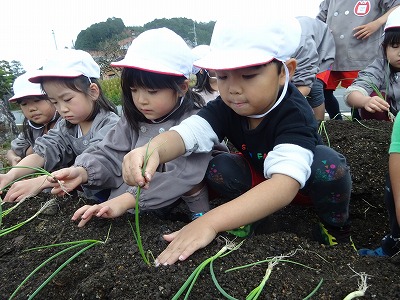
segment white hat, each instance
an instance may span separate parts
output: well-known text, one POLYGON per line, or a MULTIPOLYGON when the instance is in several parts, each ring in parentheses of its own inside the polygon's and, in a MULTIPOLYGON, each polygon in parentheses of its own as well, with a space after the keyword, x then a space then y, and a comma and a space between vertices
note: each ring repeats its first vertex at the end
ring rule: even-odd
POLYGON ((207 69, 221 70, 226 69, 233 69, 254 66, 266 63, 274 59, 285 61, 292 57, 300 42, 301 34, 301 28, 299 22, 293 17, 282 17, 278 18, 250 16, 247 18, 233 19, 233 18, 217 20, 214 28, 210 45, 210 53, 205 57, 195 62, 196 66, 207 69))
POLYGON ((72 78, 77 77, 83 75, 89 78, 100 78, 100 68, 89 53, 81 50, 69 49, 64 49, 62 50, 57 50, 44 64, 41 70, 37 70, 33 76, 29 78, 30 81, 36 83, 40 83, 43 77, 61 77, 72 78))
POLYGON ((41 88, 40 84, 30 82, 29 79, 32 74, 26 73, 24 73, 24 74, 16 78, 13 84, 13 88, 14 96, 9 99, 9 102, 15 102, 19 99, 24 97, 33 96, 39 96, 44 95, 44 93, 41 88))
MULTIPOLYGON (((210 50, 210 46, 208 45, 198 45, 191 50, 192 52, 193 57, 194 61, 198 60, 204 57, 209 54, 210 50)), ((193 68, 192 73, 195 74, 201 70, 202 69, 195 66, 193 66, 193 68)))
POLYGON ((396 28, 400 28, 400 9, 397 8, 393 10, 388 16, 386 24, 384 28, 384 31, 388 30, 386 29, 396 28))
POLYGON ((119 67, 123 67, 139 69, 155 73, 179 76, 183 75, 187 78, 189 78, 193 64, 193 59, 190 48, 188 46, 182 38, 174 32, 166 28, 148 30, 140 34, 131 44, 124 59, 120 61, 111 63, 112 66, 119 67))

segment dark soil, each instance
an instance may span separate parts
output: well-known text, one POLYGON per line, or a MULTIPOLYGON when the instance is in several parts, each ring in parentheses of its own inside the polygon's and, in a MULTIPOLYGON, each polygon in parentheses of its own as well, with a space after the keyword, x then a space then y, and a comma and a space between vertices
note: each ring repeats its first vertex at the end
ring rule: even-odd
MULTIPOLYGON (((224 242, 218 239, 205 248, 196 252, 186 261, 167 267, 149 267, 141 260, 128 220, 133 222, 134 216, 130 214, 114 220, 96 219, 83 228, 78 228, 70 219, 74 211, 83 204, 83 199, 73 198, 58 199, 58 212, 54 215, 41 215, 23 227, 0 238, 0 299, 7 299, 27 275, 53 254, 66 247, 37 250, 26 252, 29 248, 51 244, 89 239, 106 240, 109 230, 109 236, 106 243, 97 245, 86 251, 71 262, 37 294, 36 299, 171 299, 189 276, 201 262, 215 254, 224 246, 224 242)), ((287 259, 303 265, 279 261, 274 267, 259 299, 303 299, 322 283, 311 299, 342 299, 349 293, 358 289, 360 274, 368 274, 365 299, 400 299, 400 257, 386 258, 372 258, 360 257, 350 245, 342 244, 330 247, 322 245, 312 240, 311 230, 317 220, 311 207, 291 205, 270 217, 262 228, 263 232, 246 239, 239 249, 222 258, 218 258, 213 264, 215 275, 220 285, 228 294, 237 299, 244 299, 261 281, 268 267, 267 263, 225 273, 230 268, 263 260, 276 256, 293 254, 287 259)), ((351 168, 353 179, 353 190, 351 204, 352 236, 356 247, 377 247, 388 229, 387 215, 383 202, 384 178, 387 171, 388 153, 392 123, 373 121, 363 122, 366 127, 352 121, 327 121, 326 128, 331 146, 345 155, 351 168)), ((163 232, 177 230, 185 224, 180 221, 162 220, 152 214, 143 214, 140 219, 144 249, 149 250, 156 256, 167 246, 161 237, 163 232)), ((22 286, 14 299, 26 299, 68 258, 78 251, 81 247, 62 255, 45 266, 22 286)), ((212 280, 208 265, 199 276, 188 299, 225 299, 212 280)), ((15 210, 3 218, 2 228, 6 228, 33 215, 47 198, 44 194, 24 202, 15 210)), ((223 235, 232 239, 227 233, 223 235)))

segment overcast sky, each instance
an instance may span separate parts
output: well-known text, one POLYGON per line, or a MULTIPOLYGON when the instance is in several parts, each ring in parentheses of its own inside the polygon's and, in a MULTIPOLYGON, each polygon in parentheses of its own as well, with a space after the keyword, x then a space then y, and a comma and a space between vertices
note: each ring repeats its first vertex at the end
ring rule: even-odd
POLYGON ((317 14, 319 5, 322 0, 199 0, 195 1, 181 0, 98 0, 94 1, 82 0, 68 0, 64 1, 50 0, 12 0, 2 2, 2 11, 0 19, 0 60, 16 60, 21 62, 25 70, 35 69, 41 66, 49 52, 66 47, 70 48, 81 30, 84 30, 93 24, 106 21, 110 17, 121 18, 126 26, 142 26, 146 23, 161 18, 185 17, 200 22, 214 21, 226 14, 236 15, 240 23, 240 12, 250 9, 254 3, 257 12, 265 15, 285 13, 292 16, 305 15, 313 17, 317 14))

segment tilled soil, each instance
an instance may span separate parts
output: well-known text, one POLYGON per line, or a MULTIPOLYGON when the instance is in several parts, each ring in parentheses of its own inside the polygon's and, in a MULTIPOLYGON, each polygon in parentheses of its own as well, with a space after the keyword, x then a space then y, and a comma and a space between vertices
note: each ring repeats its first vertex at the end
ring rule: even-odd
MULTIPOLYGON (((97 240, 102 242, 85 251, 69 263, 36 295, 34 299, 172 299, 193 271, 205 260, 216 254, 225 244, 223 237, 233 240, 233 236, 225 233, 205 248, 196 252, 188 260, 171 266, 155 268, 144 263, 138 251, 129 222, 134 223, 134 216, 129 214, 114 220, 97 219, 90 222, 83 228, 78 228, 70 219, 74 211, 84 204, 85 199, 77 197, 57 198, 54 215, 40 215, 19 229, 0 237, 0 299, 7 299, 31 272, 46 260, 66 246, 27 251, 33 247, 84 240, 97 240)), ((360 257, 350 245, 325 246, 313 241, 311 231, 317 220, 312 207, 291 205, 269 217, 253 236, 244 240, 240 248, 213 262, 214 282, 208 264, 198 276, 188 299, 245 299, 250 292, 262 282, 271 258, 275 257, 270 276, 266 282, 259 299, 304 299, 314 291, 310 299, 344 299, 347 294, 358 289, 361 277, 365 274, 368 286, 364 299, 400 299, 400 257, 386 258, 376 258, 360 257), (232 268, 260 262, 245 268, 227 271, 232 268)), ((353 188, 351 203, 352 237, 356 247, 377 247, 388 229, 387 215, 383 201, 384 178, 387 171, 388 153, 392 123, 366 120, 361 124, 349 121, 326 121, 325 140, 346 156, 352 172, 353 188)), ((181 228, 185 224, 181 216, 184 212, 179 205, 175 210, 174 220, 163 220, 151 213, 141 215, 140 226, 144 248, 156 256, 167 246, 161 237, 163 233, 181 228)), ((27 299, 53 273, 68 259, 85 246, 80 246, 59 256, 44 266, 21 286, 13 299, 27 299)), ((7 228, 32 216, 50 196, 45 193, 27 200, 3 218, 1 228, 7 228)), ((13 205, 3 204, 3 210, 13 205)), ((242 240, 236 239, 235 244, 242 240)))

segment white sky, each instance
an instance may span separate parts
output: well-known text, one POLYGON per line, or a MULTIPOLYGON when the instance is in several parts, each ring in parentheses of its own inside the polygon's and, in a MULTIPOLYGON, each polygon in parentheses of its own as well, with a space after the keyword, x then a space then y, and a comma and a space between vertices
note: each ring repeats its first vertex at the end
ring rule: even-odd
POLYGON ((317 15, 319 5, 322 0, 199 0, 192 1, 184 0, 98 0, 94 1, 82 0, 69 0, 65 1, 49 0, 13 0, 2 2, 2 11, 0 19, 0 60, 16 60, 21 62, 25 70, 35 69, 41 66, 47 55, 52 51, 66 47, 70 48, 81 30, 85 30, 93 24, 103 22, 112 17, 121 18, 126 26, 142 26, 146 23, 161 18, 183 17, 200 22, 216 21, 219 17, 229 14, 237 16, 240 23, 240 12, 254 8, 256 12, 267 15, 285 13, 292 16, 306 15, 313 17, 317 15))

